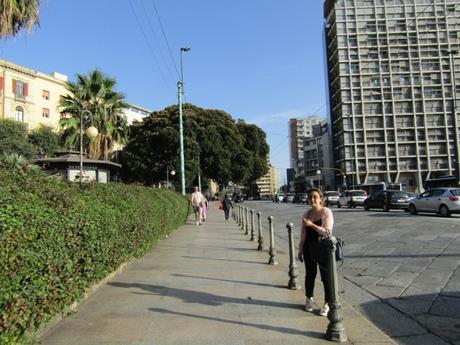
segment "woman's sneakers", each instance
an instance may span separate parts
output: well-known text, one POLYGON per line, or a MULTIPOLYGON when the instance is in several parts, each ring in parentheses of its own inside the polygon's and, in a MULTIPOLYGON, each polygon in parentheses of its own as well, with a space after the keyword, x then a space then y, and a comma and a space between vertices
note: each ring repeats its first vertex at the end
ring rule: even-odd
POLYGON ((308 296, 306 300, 305 311, 310 312, 314 311, 313 310, 314 305, 313 302, 313 298, 308 298, 308 296))
MULTIPOLYGON (((314 308, 313 298, 307 298, 306 300, 305 311, 309 312, 313 312, 314 308)), ((323 307, 320 309, 319 314, 319 315, 323 316, 327 316, 329 311, 329 307, 328 303, 324 303, 323 307)))
POLYGON ((323 307, 320 309, 319 314, 319 315, 323 316, 327 316, 329 311, 329 307, 328 303, 324 303, 323 307))

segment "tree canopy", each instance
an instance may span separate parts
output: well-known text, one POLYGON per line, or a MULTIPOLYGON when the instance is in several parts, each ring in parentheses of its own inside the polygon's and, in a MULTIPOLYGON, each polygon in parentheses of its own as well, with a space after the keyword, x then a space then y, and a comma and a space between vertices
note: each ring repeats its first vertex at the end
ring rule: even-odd
POLYGON ((49 126, 42 125, 37 128, 28 134, 28 141, 33 144, 38 153, 39 156, 44 157, 51 156, 55 152, 62 149, 62 147, 60 144, 60 134, 54 131, 53 127, 49 126))
POLYGON ((29 30, 35 25, 39 25, 39 8, 40 0, 2 0, 0 3, 0 37, 15 36, 20 31, 25 28, 29 30))
POLYGON ((22 123, 12 120, 7 119, 5 120, 0 120, 0 154, 18 154, 28 159, 33 158, 36 154, 36 150, 33 144, 28 141, 28 135, 26 126, 22 123))
POLYGON ((87 151, 89 158, 107 160, 108 159, 116 144, 123 144, 127 141, 128 129, 126 118, 123 113, 123 108, 129 106, 124 100, 124 95, 114 90, 116 83, 115 79, 104 75, 102 72, 96 69, 90 72, 88 76, 77 74, 77 82, 67 82, 67 87, 70 93, 64 97, 60 102, 60 111, 71 116, 60 120, 60 125, 64 129, 63 138, 66 147, 75 148, 79 147, 80 135, 80 117, 83 113, 83 123, 84 129, 94 125, 98 130, 99 134, 94 140, 84 139, 84 150, 87 151))
MULTIPOLYGON (((185 104, 183 109, 186 185, 190 187, 192 183, 196 183, 198 172, 198 159, 202 178, 212 178, 222 185, 226 184, 230 181, 238 183, 247 184, 264 175, 268 170, 267 160, 268 150, 265 134, 262 129, 254 125, 250 125, 241 120, 237 122, 227 113, 221 110, 211 109, 204 109, 191 104, 185 104)), ((141 122, 136 122, 130 127, 131 132, 129 140, 122 153, 122 176, 124 181, 151 184, 166 179, 166 165, 171 164, 179 172, 179 108, 175 105, 153 113, 141 122)))

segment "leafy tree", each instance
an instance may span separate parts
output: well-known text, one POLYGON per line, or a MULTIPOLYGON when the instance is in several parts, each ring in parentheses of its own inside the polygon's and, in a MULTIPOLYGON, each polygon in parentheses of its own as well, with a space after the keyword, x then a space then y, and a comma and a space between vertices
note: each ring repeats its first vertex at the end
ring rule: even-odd
POLYGON ((15 36, 20 31, 26 27, 28 31, 35 25, 39 25, 39 0, 2 0, 0 3, 0 37, 15 36))
POLYGON ((266 134, 262 129, 252 124, 248 124, 243 120, 239 119, 237 123, 237 127, 240 134, 243 139, 243 146, 250 154, 249 176, 247 178, 248 182, 254 183, 259 178, 268 172, 268 163, 269 147, 266 141, 266 134))
POLYGON ((99 133, 97 137, 91 141, 85 137, 83 145, 84 149, 88 154, 88 158, 107 160, 117 144, 122 144, 126 143, 128 132, 128 128, 126 118, 123 113, 123 108, 129 106, 124 100, 124 95, 114 90, 116 83, 115 79, 106 76, 100 71, 96 69, 90 72, 88 76, 77 74, 77 82, 67 82, 67 86, 69 93, 60 102, 60 111, 71 116, 60 120, 60 124, 64 131, 62 137, 64 146, 79 149, 80 133, 80 115, 83 114, 83 127, 87 128, 93 125, 98 129, 99 133), (85 110, 89 111, 91 115, 88 114, 85 110))
POLYGON ((12 120, 7 119, 5 120, 0 120, 0 154, 17 154, 23 156, 28 159, 32 158, 36 154, 36 150, 32 144, 28 142, 27 135, 27 130, 25 124, 12 120))
POLYGON ((39 155, 44 157, 52 155, 56 151, 60 150, 62 148, 60 144, 60 134, 56 133, 51 126, 45 126, 43 125, 29 133, 28 138, 29 142, 33 144, 39 155))
MULTIPOLYGON (((254 170, 254 161, 258 161, 257 154, 251 151, 255 148, 248 144, 244 146, 245 141, 234 119, 224 111, 213 109, 204 109, 187 103, 184 107, 184 133, 186 185, 196 184, 198 172, 198 159, 200 163, 202 181, 212 178, 222 185, 226 185, 230 181, 241 183, 246 183, 258 173, 263 172, 258 178, 264 174, 263 169, 254 170)), ((122 171, 122 176, 125 181, 134 181, 149 184, 166 179, 166 164, 172 164, 179 173, 179 158, 178 107, 174 105, 153 113, 141 123, 136 123, 132 126, 130 139, 123 151, 121 162, 123 166, 122 171)), ((258 141, 256 146, 263 146, 264 135, 259 134, 264 132, 256 126, 250 128, 258 132, 258 141)), ((266 155, 261 161, 266 161, 266 155)))

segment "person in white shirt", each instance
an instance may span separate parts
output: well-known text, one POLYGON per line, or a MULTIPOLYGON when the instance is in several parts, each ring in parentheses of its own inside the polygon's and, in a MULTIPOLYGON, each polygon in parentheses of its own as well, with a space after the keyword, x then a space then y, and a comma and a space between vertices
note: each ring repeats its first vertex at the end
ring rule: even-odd
POLYGON ((204 197, 200 191, 199 192, 198 187, 194 187, 194 192, 192 193, 191 202, 194 210, 196 222, 196 225, 202 225, 203 219, 202 220, 203 214, 203 208, 205 207, 204 202, 204 197))

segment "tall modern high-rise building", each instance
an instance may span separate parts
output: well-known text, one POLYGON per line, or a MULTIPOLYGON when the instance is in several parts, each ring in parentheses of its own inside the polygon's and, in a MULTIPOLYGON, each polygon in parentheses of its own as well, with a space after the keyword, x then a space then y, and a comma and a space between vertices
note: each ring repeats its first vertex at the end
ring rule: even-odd
POLYGON ((291 168, 295 169, 295 175, 299 176, 303 175, 304 170, 303 157, 303 141, 304 139, 313 137, 313 126, 320 124, 325 121, 321 118, 317 116, 310 116, 301 119, 293 118, 289 120, 289 127, 290 149, 290 156, 291 168))
POLYGON ((460 56, 458 51, 460 40, 460 0, 324 0, 325 33, 325 48, 327 60, 330 119, 331 123, 335 166, 346 173, 349 183, 364 183, 383 182, 402 183, 409 190, 421 190, 425 179, 458 173, 459 160, 458 117, 454 104, 459 94, 452 92, 460 82, 460 56))

